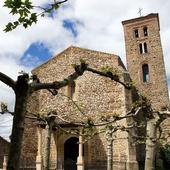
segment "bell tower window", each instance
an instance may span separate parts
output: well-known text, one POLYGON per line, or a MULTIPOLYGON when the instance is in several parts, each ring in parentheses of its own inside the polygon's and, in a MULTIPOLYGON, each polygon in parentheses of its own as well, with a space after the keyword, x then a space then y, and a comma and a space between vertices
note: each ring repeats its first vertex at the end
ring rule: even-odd
POLYGON ((145 41, 143 45, 144 49, 144 53, 147 53, 148 51, 147 47, 147 43, 145 41))
POLYGON ((149 28, 145 27, 143 29, 144 36, 148 36, 148 29, 149 28))
POLYGON ((136 30, 135 28, 134 33, 135 38, 138 38, 139 36, 139 32, 137 28, 136 30))
POLYGON ((143 65, 142 66, 143 80, 143 82, 149 82, 149 68, 148 64, 145 64, 143 65))
POLYGON ((147 44, 145 41, 144 43, 140 43, 139 46, 139 50, 140 54, 148 53, 148 49, 147 44))
POLYGON ((140 54, 143 54, 143 46, 141 42, 139 45, 140 54))

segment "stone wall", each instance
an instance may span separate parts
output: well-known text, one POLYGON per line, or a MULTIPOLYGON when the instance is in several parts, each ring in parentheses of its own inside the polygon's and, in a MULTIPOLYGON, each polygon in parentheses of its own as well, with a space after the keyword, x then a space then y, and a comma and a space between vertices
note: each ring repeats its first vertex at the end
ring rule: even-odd
POLYGON ((149 14, 149 15, 142 17, 125 21, 123 21, 124 33, 125 39, 126 53, 128 68, 131 77, 135 82, 137 89, 151 101, 154 108, 159 110, 162 108, 161 107, 169 105, 169 100, 168 93, 167 82, 164 63, 163 54, 160 36, 160 28, 158 14, 149 14), (143 82, 142 65, 144 64, 148 64, 149 68, 149 82, 143 82), (148 51, 147 53, 140 54, 139 44, 146 42, 148 51), (148 32, 148 36, 144 36, 143 28, 147 26, 148 32), (139 34, 139 36, 137 39, 134 35, 134 30, 138 30, 139 34))
MULTIPOLYGON (((131 91, 125 90, 123 86, 107 78, 99 76, 89 72, 85 72, 84 74, 75 81, 76 86, 74 95, 72 99, 75 101, 80 108, 80 110, 78 110, 72 101, 68 100, 67 96, 68 94, 68 87, 65 87, 59 90, 59 94, 56 96, 54 96, 46 90, 42 90, 32 96, 29 103, 28 107, 29 111, 38 113, 43 114, 47 114, 51 111, 55 111, 59 116, 68 121, 79 122, 90 118, 96 121, 101 118, 102 115, 107 116, 120 115, 124 115, 131 107, 132 102, 131 95, 131 91)), ((125 68, 122 63, 119 57, 115 55, 80 48, 74 47, 70 47, 64 51, 45 63, 33 70, 33 74, 37 75, 41 82, 46 82, 61 81, 75 71, 72 66, 74 64, 79 64, 81 59, 85 60, 89 65, 90 67, 101 71, 104 67, 108 67, 112 68, 119 74, 122 81, 126 80, 125 79, 124 74, 125 68)), ((86 162, 88 162, 89 166, 100 166, 101 162, 106 162, 106 139, 105 134, 100 134, 88 142, 86 147, 87 149, 85 157, 86 162)), ((129 158, 129 143, 127 139, 127 133, 123 132, 118 132, 114 135, 118 138, 122 138, 119 140, 114 140, 114 161, 122 162, 126 162, 129 158)), ((60 151, 55 151, 55 145, 58 141, 56 136, 52 145, 54 152, 52 150, 51 158, 55 161, 57 153, 60 151)), ((124 120, 116 123, 127 126, 126 120, 124 120)), ((65 143, 61 143, 62 146, 65 143)))

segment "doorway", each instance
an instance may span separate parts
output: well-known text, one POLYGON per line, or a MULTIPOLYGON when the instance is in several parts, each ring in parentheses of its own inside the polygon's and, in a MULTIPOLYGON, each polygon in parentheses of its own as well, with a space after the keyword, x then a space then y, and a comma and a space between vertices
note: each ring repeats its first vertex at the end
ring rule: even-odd
POLYGON ((72 137, 67 140, 66 141, 64 144, 64 170, 77 170, 77 164, 76 166, 78 154, 78 143, 79 139, 75 137, 72 137))

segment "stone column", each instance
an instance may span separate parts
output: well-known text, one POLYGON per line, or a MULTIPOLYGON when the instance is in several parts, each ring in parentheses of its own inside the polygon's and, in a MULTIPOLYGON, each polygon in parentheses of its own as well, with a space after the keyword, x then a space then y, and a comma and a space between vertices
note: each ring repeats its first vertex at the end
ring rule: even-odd
POLYGON ((6 170, 7 169, 7 165, 8 157, 7 155, 4 155, 3 168, 3 170, 6 170))
MULTIPOLYGON (((137 155, 136 150, 136 146, 135 142, 131 137, 129 134, 128 138, 129 136, 129 140, 127 140, 127 152, 128 150, 127 155, 126 169, 129 170, 137 170, 139 169, 137 160, 136 159, 136 153, 137 155)), ((135 133, 134 130, 131 130, 131 134, 132 136, 136 134, 135 133)))
POLYGON ((38 141, 38 149, 36 159, 36 170, 42 170, 42 128, 41 127, 37 127, 37 131, 38 141))
POLYGON ((83 150, 83 141, 82 130, 81 133, 79 136, 79 155, 77 159, 77 170, 84 170, 84 163, 83 150))

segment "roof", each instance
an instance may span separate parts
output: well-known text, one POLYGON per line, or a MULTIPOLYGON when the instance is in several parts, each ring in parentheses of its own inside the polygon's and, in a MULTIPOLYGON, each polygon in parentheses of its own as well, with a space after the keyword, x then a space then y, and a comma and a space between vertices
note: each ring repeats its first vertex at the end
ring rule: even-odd
POLYGON ((83 51, 90 52, 88 53, 92 52, 93 53, 97 53, 101 55, 102 54, 111 55, 116 58, 120 66, 121 66, 125 69, 126 69, 120 57, 117 55, 109 53, 98 51, 85 48, 78 47, 74 46, 70 46, 64 50, 51 58, 42 64, 32 70, 32 72, 36 72, 36 70, 40 69, 42 67, 47 64, 49 64, 53 59, 54 61, 56 57, 60 56, 60 55, 69 51, 70 51, 71 54, 73 50, 77 49, 83 51))
POLYGON ((6 143, 10 143, 10 142, 6 140, 6 139, 1 136, 0 135, 0 140, 2 140, 6 143))
POLYGON ((159 24, 159 14, 157 13, 151 13, 145 16, 142 16, 140 17, 127 20, 123 21, 122 22, 123 25, 130 24, 135 22, 139 22, 145 20, 153 18, 157 18, 159 24))

